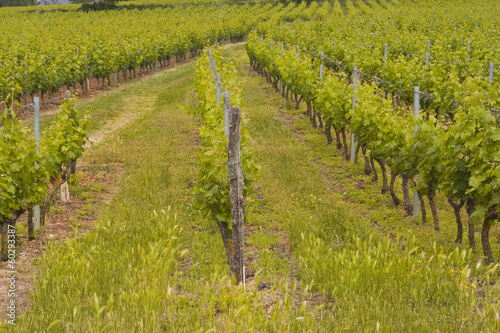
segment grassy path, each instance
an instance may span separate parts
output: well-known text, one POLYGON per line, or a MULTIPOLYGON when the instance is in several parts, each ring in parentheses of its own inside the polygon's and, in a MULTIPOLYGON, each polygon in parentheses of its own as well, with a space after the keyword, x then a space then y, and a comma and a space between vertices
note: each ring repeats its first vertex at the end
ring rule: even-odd
POLYGON ((257 192, 247 200, 246 239, 248 276, 245 287, 235 286, 229 281, 223 246, 215 223, 204 219, 191 206, 191 189, 196 178, 199 118, 182 110, 195 106, 193 78, 194 63, 183 65, 84 104, 96 112, 95 129, 105 133, 99 143, 90 149, 82 162, 88 168, 105 168, 118 164, 123 174, 116 196, 100 213, 94 229, 81 237, 50 246, 41 260, 42 271, 34 289, 29 310, 18 319, 15 332, 331 332, 344 330, 355 332, 383 330, 390 332, 461 331, 495 330, 490 317, 476 316, 472 293, 466 296, 457 285, 469 283, 461 273, 448 274, 449 268, 462 263, 461 253, 449 254, 444 265, 443 252, 437 248, 433 253, 437 259, 416 253, 410 243, 398 244, 386 239, 382 233, 372 233, 371 220, 355 212, 356 207, 344 204, 325 177, 325 171, 318 161, 318 148, 310 139, 318 135, 305 131, 297 137, 301 124, 261 77, 250 70, 243 43, 225 48, 225 56, 232 58, 238 65, 238 76, 242 81, 243 115, 253 138, 253 145, 262 170, 257 192), (124 123, 114 129, 106 129, 113 119, 124 123))
POLYGON ((151 331, 158 326, 161 319, 161 305, 169 298, 169 275, 174 273, 183 249, 180 245, 182 217, 176 218, 172 210, 181 213, 187 199, 186 186, 192 178, 196 157, 193 150, 196 145, 196 119, 180 111, 178 105, 192 104, 194 62, 164 72, 128 87, 122 91, 100 97, 96 104, 88 103, 98 113, 97 122, 105 122, 125 107, 139 113, 134 120, 90 150, 82 162, 101 167, 114 163, 123 164, 124 174, 118 194, 100 216, 93 231, 81 238, 67 241, 61 246, 51 246, 42 262, 44 269, 33 297, 32 307, 20 321, 17 330, 27 332, 41 332, 52 325, 51 331, 89 332, 102 330, 106 327, 111 331, 118 332, 133 331, 151 331))

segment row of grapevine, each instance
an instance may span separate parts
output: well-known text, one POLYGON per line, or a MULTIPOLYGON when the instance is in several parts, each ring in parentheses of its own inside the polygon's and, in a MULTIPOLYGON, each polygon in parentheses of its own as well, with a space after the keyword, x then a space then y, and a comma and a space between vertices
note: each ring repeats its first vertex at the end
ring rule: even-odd
POLYGON ((270 15, 283 15, 293 10, 295 5, 288 6, 267 4, 261 5, 205 6, 180 4, 171 9, 151 9, 85 13, 77 11, 47 11, 42 9, 30 10, 19 8, 0 11, 0 101, 4 101, 9 105, 16 99, 35 94, 43 95, 48 92, 56 92, 63 87, 74 87, 78 84, 84 85, 86 79, 92 77, 103 81, 118 72, 122 72, 125 77, 137 68, 150 68, 159 63, 164 63, 175 57, 182 58, 189 54, 201 49, 207 44, 244 37, 255 25, 270 15), (12 95, 11 87, 16 87, 12 95))
MULTIPOLYGON (((435 98, 424 101, 441 115, 452 114, 457 104, 449 102, 456 99, 457 90, 473 79, 485 89, 490 89, 492 95, 491 104, 498 104, 498 90, 488 84, 490 80, 498 83, 497 77, 500 58, 497 51, 500 39, 495 26, 495 16, 491 21, 482 19, 481 15, 468 16, 469 12, 461 14, 454 13, 454 20, 444 19, 435 10, 431 13, 418 8, 422 13, 418 15, 409 9, 398 13, 393 7, 390 11, 381 11, 374 15, 354 16, 350 15, 328 20, 301 22, 295 24, 278 26, 265 23, 258 27, 259 35, 271 36, 273 40, 291 45, 297 45, 306 50, 315 51, 318 56, 323 50, 325 57, 333 60, 331 67, 339 66, 351 76, 355 65, 359 67, 368 79, 377 77, 380 86, 385 90, 391 92, 398 103, 410 103, 413 98, 413 88, 416 84, 435 98)), ((483 8, 490 8, 487 4, 483 8)))
MULTIPOLYGON (((308 27, 302 23, 277 29, 265 24, 258 27, 258 34, 250 36, 247 48, 252 64, 260 69, 277 88, 278 80, 283 83, 282 94, 288 97, 289 92, 295 94, 295 102, 305 101, 313 125, 322 127, 325 122, 325 133, 331 142, 330 127, 336 130, 338 147, 344 147, 347 159, 349 154, 346 136, 347 129, 355 135, 365 158, 365 173, 376 172, 374 160, 380 164, 383 177, 383 192, 390 192, 395 204, 401 203, 393 188, 396 175, 402 175, 405 209, 410 216, 412 209, 408 183, 413 182, 421 201, 426 193, 430 204, 436 230, 440 228, 434 200, 438 188, 447 194, 456 214, 458 227, 457 242, 462 241, 462 225, 459 210, 466 202, 470 218, 469 241, 474 247, 473 221, 483 220, 482 241, 485 254, 489 260, 493 260, 488 240, 490 224, 498 218, 499 190, 499 168, 498 143, 500 139, 497 119, 491 111, 500 102, 496 83, 492 84, 481 73, 474 75, 468 72, 472 65, 458 75, 457 82, 449 79, 446 66, 451 66, 453 71, 459 72, 460 63, 456 62, 442 64, 435 62, 429 67, 414 60, 416 55, 385 57, 367 48, 350 49, 341 47, 342 39, 333 40, 335 47, 328 49, 331 39, 316 38, 321 32, 324 25, 311 22, 308 27), (415 84, 425 88, 427 93, 416 93, 422 101, 426 117, 414 117, 408 112, 413 101, 415 84), (386 163, 391 166, 391 184, 389 187, 386 173, 386 163), (438 121, 439 115, 451 116, 454 122, 438 121), (395 103, 385 99, 390 95, 403 98, 395 103), (393 76, 402 79, 398 81, 390 80, 393 76), (362 72, 355 68, 359 63, 362 72), (358 76, 361 82, 356 88, 358 76), (418 131, 413 131, 417 124, 418 131), (304 37, 297 39, 298 34, 304 37)), ((421 205, 423 222, 426 222, 425 205, 421 205)))
MULTIPOLYGON (((257 179, 259 170, 254 158, 250 145, 250 137, 244 123, 240 120, 240 160, 233 166, 228 158, 230 149, 228 120, 230 104, 237 107, 241 106, 240 84, 235 78, 235 68, 232 63, 223 59, 221 50, 205 49, 197 63, 195 75, 196 91, 199 103, 196 110, 203 120, 203 124, 200 129, 202 151, 199 156, 197 183, 195 189, 195 203, 203 215, 217 222, 226 251, 227 256, 233 272, 234 257, 237 247, 235 243, 234 218, 232 211, 234 204, 231 199, 229 167, 241 168, 242 175, 243 197, 247 196, 252 189, 253 182, 257 179)), ((238 281, 242 280, 241 272, 234 272, 238 281)))
POLYGON ((62 110, 55 121, 43 132, 38 147, 33 131, 29 130, 20 123, 14 112, 4 112, 0 119, 0 171, 0 219, 2 236, 1 259, 6 260, 10 249, 8 245, 7 237, 10 228, 15 227, 16 222, 22 214, 29 211, 28 222, 28 231, 30 240, 34 238, 33 209, 36 205, 41 205, 41 224, 43 225, 46 212, 54 199, 59 188, 67 180, 73 165, 83 152, 83 147, 88 139, 87 128, 89 121, 87 115, 80 119, 74 106, 76 98, 70 98, 63 103, 62 110))

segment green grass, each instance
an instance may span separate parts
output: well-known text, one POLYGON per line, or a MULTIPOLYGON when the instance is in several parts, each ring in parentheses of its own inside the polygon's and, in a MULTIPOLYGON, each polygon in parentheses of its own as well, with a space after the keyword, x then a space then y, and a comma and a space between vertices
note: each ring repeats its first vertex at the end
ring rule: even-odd
MULTIPOLYGON (((392 207, 390 199, 380 193, 379 186, 369 183, 369 177, 364 175, 361 163, 355 166, 345 162, 333 146, 327 146, 325 137, 308 122, 290 103, 286 103, 267 83, 248 67, 243 45, 227 51, 227 56, 235 54, 242 64, 240 74, 249 76, 243 89, 244 108, 251 133, 255 141, 257 156, 263 165, 261 188, 268 210, 266 220, 271 220, 287 231, 301 282, 327 298, 334 306, 323 319, 321 326, 323 331, 409 331, 414 332, 437 331, 497 331, 500 326, 498 298, 498 287, 484 288, 482 280, 497 280, 496 267, 475 267, 482 253, 469 251, 466 244, 457 247, 453 242, 456 227, 451 210, 441 198, 438 204, 442 228, 440 233, 433 231, 431 223, 423 228, 404 216, 403 210, 392 207), (373 227, 375 221, 380 227, 373 227)), ((262 213, 258 210, 256 219, 262 219, 262 213)), ((248 218, 252 220, 252 209, 248 218)))
MULTIPOLYGON (((197 117, 181 110, 194 106, 193 64, 186 64, 85 102, 81 107, 93 109, 95 131, 120 116, 120 112, 138 112, 134 120, 87 151, 83 162, 88 170, 104 170, 113 163, 120 163, 125 171, 116 196, 99 214, 95 228, 78 238, 66 240, 61 246, 53 242, 40 261, 40 273, 34 286, 29 310, 18 319, 16 328, 5 327, 17 332, 369 332, 375 331, 398 332, 494 332, 499 329, 498 290, 471 278, 479 271, 484 282, 497 277, 482 266, 476 269, 477 256, 449 243, 452 226, 438 234, 409 222, 361 174, 361 165, 351 166, 342 161, 321 135, 313 129, 256 74, 249 68, 243 44, 225 47, 225 56, 233 58, 238 65, 238 76, 242 79, 243 117, 253 138, 252 144, 262 169, 256 192, 247 199, 246 224, 251 233, 246 240, 251 272, 256 275, 247 281, 246 287, 232 285, 220 235, 215 223, 202 218, 191 206, 199 149, 197 131, 200 123, 197 117), (263 281, 271 288, 258 291, 256 286, 263 281), (382 228, 373 228, 372 221, 380 223, 382 228)), ((87 189, 77 188, 78 195, 101 190, 100 184, 87 189)))

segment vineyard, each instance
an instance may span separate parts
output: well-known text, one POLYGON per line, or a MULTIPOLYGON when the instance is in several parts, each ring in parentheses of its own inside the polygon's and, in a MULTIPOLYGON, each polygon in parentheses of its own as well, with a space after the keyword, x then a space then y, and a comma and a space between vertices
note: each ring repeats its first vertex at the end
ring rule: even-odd
MULTIPOLYGON (((432 21, 440 15, 434 10, 428 22, 415 20, 407 27, 397 17, 392 24, 387 17, 373 17, 367 14, 364 22, 353 16, 355 21, 331 22, 292 25, 275 30, 275 24, 259 26, 256 34, 251 37, 248 46, 249 57, 277 88, 280 80, 282 93, 304 101, 313 126, 324 127, 328 142, 332 143, 331 128, 335 131, 338 149, 344 149, 347 160, 352 153, 354 163, 359 150, 363 152, 366 174, 375 173, 374 182, 378 177, 374 162, 378 161, 383 177, 382 193, 389 191, 396 207, 401 203, 394 191, 395 178, 401 175, 404 197, 404 207, 409 217, 415 209, 410 197, 409 181, 413 184, 422 209, 422 225, 427 222, 423 195, 427 196, 433 217, 435 230, 440 230, 434 199, 438 189, 442 190, 455 212, 458 231, 455 242, 461 243, 463 231, 460 210, 467 203, 470 247, 475 248, 474 223, 483 219, 481 240, 485 256, 489 262, 494 262, 489 242, 489 226, 499 218, 497 210, 500 200, 498 177, 500 170, 498 162, 500 84, 494 78, 494 66, 497 55, 490 47, 497 37, 486 33, 493 28, 483 24, 479 27, 479 18, 469 17, 450 21, 451 27, 442 27, 432 21), (390 166, 391 179, 388 187, 386 164, 390 166), (346 141, 346 131, 352 135, 350 148, 346 141), (448 35, 442 34, 442 30, 454 32, 448 35), (473 31, 472 39, 463 39, 473 31), (420 47, 414 40, 422 40, 420 47), (440 31, 439 35, 433 34, 433 30, 440 31), (424 116, 419 116, 420 108, 424 116)), ((445 22, 444 16, 438 22, 445 22)))
POLYGON ((0 273, 1 331, 30 332, 369 332, 497 332, 500 328, 500 228, 500 33, 498 29, 500 4, 493 1, 439 0, 335 0, 322 2, 174 0, 118 1, 116 10, 84 11, 77 5, 0 8, 0 218, 2 235, 0 273))

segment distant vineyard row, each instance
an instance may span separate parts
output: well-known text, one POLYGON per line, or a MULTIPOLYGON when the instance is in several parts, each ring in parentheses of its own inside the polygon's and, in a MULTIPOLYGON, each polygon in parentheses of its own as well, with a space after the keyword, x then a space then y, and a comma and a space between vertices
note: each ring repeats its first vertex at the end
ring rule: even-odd
POLYGON ((58 91, 62 87, 73 87, 84 82, 89 77, 105 80, 115 73, 122 72, 125 76, 136 68, 152 67, 158 62, 166 61, 174 57, 184 57, 190 52, 202 49, 205 45, 244 36, 258 23, 270 17, 297 17, 305 5, 296 7, 293 3, 288 6, 267 4, 263 5, 202 6, 198 4, 169 8, 85 13, 73 10, 52 12, 40 10, 12 9, 1 9, 0 15, 0 100, 8 104, 24 96, 58 91))

